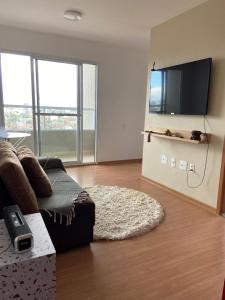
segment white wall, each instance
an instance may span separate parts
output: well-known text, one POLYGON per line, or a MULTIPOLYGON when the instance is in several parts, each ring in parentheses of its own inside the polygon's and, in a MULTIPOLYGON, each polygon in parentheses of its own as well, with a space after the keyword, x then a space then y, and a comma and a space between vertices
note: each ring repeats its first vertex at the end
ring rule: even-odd
POLYGON ((97 161, 106 161, 132 159, 141 158, 142 154, 142 139, 140 133, 143 129, 144 125, 145 98, 146 90, 146 79, 148 60, 148 49, 136 49, 123 47, 119 47, 107 44, 76 39, 49 34, 35 32, 6 27, 0 27, 0 50, 23 52, 30 54, 37 54, 45 56, 51 56, 74 59, 78 61, 87 61, 97 63, 99 67, 98 108, 97 161))

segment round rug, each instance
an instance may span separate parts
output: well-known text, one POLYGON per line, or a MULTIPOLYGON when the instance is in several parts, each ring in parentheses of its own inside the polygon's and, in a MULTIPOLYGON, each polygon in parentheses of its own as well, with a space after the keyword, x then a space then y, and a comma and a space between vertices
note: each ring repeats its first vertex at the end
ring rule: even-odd
POLYGON ((136 236, 148 231, 156 227, 164 217, 164 213, 162 205, 157 201, 146 194, 135 190, 116 186, 106 186, 96 185, 96 186, 85 188, 94 202, 96 207, 95 209, 96 219, 94 229, 94 240, 103 239, 111 240, 124 239, 136 236))

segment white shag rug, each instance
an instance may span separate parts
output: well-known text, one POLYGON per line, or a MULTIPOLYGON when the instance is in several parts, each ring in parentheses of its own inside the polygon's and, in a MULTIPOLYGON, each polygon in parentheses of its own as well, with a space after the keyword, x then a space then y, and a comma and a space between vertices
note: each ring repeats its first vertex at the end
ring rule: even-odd
POLYGON ((94 228, 94 239, 97 240, 101 239, 114 240, 124 239, 136 236, 148 231, 149 231, 158 225, 162 220, 164 216, 164 211, 162 205, 157 201, 145 193, 130 189, 116 186, 103 186, 98 185, 85 188, 94 202, 96 207, 95 211, 96 215, 96 220, 94 228))

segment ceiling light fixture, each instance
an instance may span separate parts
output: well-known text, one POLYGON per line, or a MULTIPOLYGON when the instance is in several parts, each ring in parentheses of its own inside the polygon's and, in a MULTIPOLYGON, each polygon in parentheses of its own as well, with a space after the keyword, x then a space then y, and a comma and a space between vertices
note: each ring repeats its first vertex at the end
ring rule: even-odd
POLYGON ((68 20, 74 21, 78 21, 82 19, 82 13, 80 11, 72 10, 66 10, 64 13, 64 18, 68 20))

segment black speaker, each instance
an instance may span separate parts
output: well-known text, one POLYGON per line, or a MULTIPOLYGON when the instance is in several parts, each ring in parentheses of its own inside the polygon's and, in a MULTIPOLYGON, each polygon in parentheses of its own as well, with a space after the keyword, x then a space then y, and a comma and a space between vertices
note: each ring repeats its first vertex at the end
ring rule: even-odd
POLYGON ((192 134, 191 139, 192 140, 202 141, 201 140, 201 136, 202 132, 200 131, 194 130, 190 133, 192 134))
POLYGON ((29 250, 32 249, 33 245, 33 236, 31 231, 20 209, 17 205, 14 205, 10 206, 4 207, 3 211, 3 215, 8 232, 15 250, 15 252, 24 252, 29 250))

